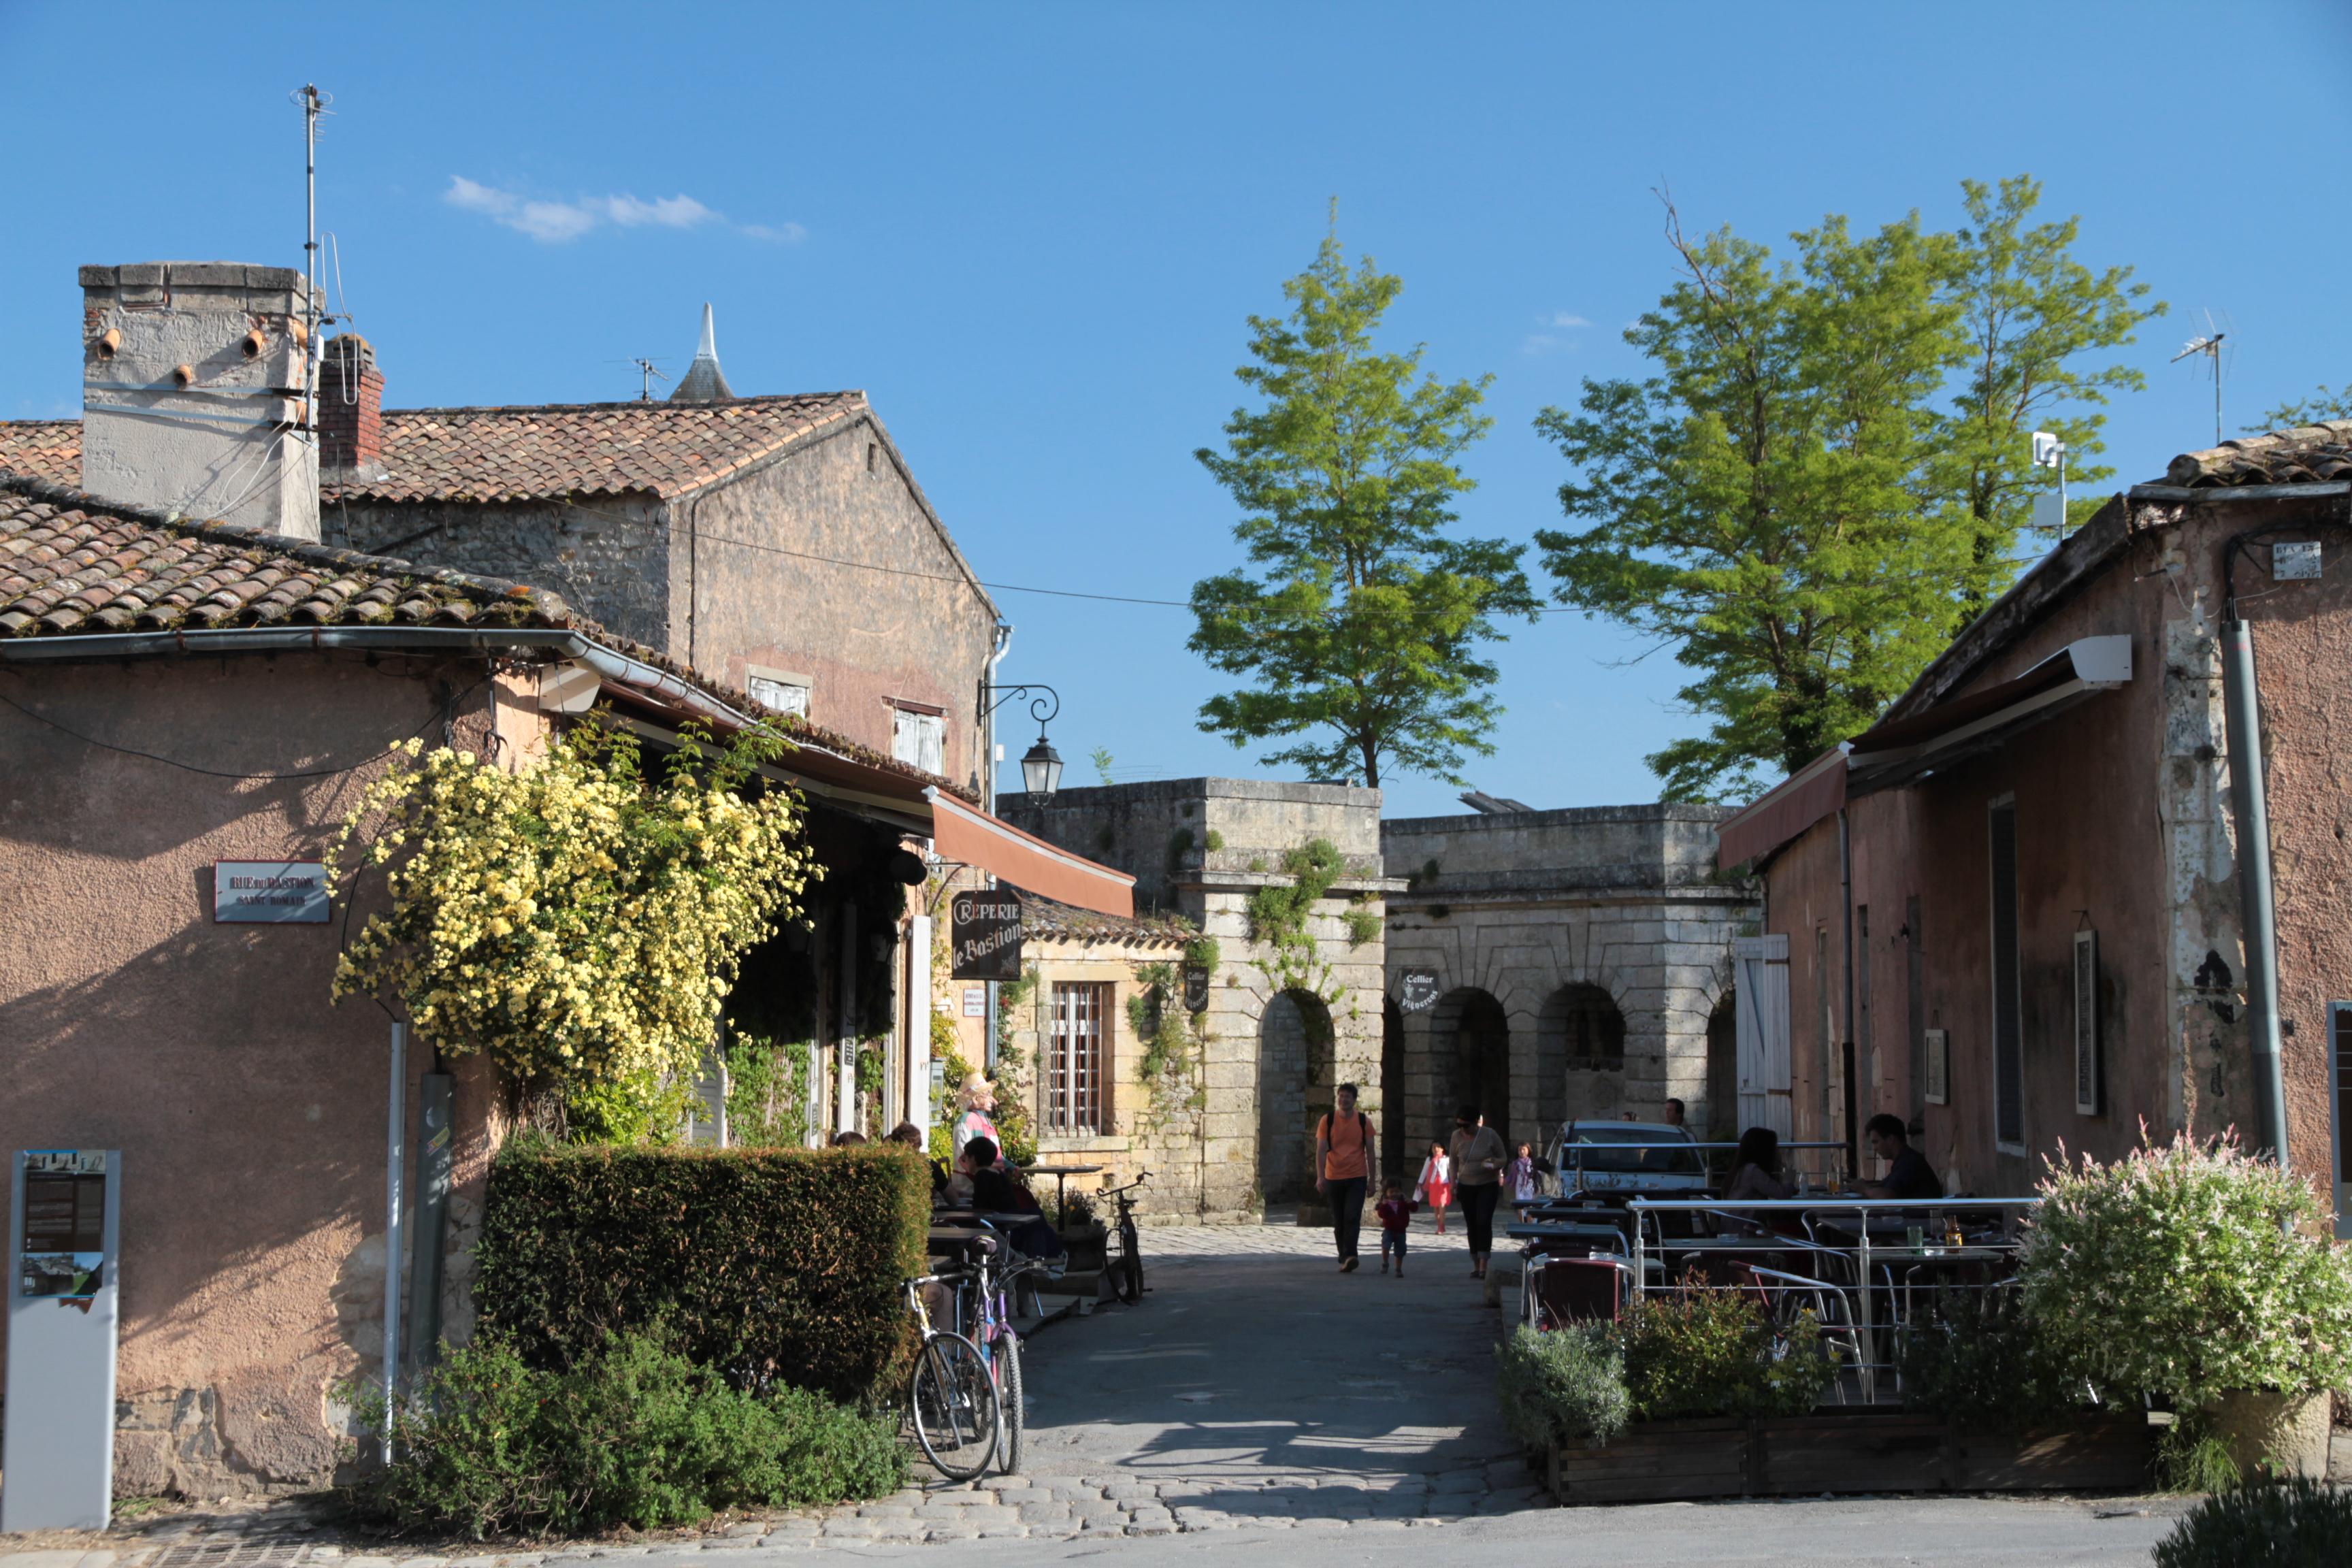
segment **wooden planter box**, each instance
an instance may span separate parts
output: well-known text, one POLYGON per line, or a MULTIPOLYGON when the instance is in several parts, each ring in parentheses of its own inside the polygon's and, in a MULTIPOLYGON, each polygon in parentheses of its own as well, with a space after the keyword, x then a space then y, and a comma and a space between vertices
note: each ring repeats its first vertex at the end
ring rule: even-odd
POLYGON ((1958 1431, 1938 1418, 1906 1413, 1856 1413, 1752 1420, 1713 1419, 1635 1423, 1607 1446, 1580 1445, 1551 1449, 1547 1467, 1549 1490, 1560 1504, 1675 1500, 1722 1497, 1861 1493, 2065 1489, 2126 1491, 2146 1485, 2152 1439, 2145 1417, 2136 1413, 2090 1418, 2065 1427, 2018 1435, 1958 1431))
POLYGON ((1098 1272, 1104 1268, 1107 1259, 1107 1228, 1098 1222, 1091 1222, 1084 1226, 1063 1230, 1060 1234, 1067 1254, 1066 1272, 1098 1272))

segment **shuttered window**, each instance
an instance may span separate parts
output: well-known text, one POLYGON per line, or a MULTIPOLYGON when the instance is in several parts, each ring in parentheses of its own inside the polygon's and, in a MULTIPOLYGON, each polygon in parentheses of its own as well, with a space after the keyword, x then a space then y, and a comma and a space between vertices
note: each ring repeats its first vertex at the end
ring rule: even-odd
POLYGON ((1992 1003, 1992 1037, 1996 1144, 2009 1152, 2023 1153, 2025 1142, 2022 1098, 2022 1045, 2016 828, 2014 803, 1994 805, 1990 813, 1992 1003))
POLYGON ((1107 1035, 1113 987, 1108 983, 1057 983, 1053 985, 1047 1074, 1047 1121, 1053 1132, 1066 1134, 1108 1132, 1109 1098, 1106 1078, 1109 1056, 1107 1035))

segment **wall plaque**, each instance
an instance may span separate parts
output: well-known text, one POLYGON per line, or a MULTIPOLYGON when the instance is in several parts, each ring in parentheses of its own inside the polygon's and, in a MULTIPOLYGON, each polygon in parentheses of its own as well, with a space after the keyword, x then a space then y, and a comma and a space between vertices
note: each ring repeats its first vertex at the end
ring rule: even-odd
POLYGON ((959 980, 1018 980, 1022 973, 1023 944, 1020 902, 1011 890, 961 892, 951 900, 951 978, 959 980))
POLYGON ((223 861, 214 864, 214 914, 217 922, 327 923, 331 917, 331 901, 325 866, 309 862, 223 861))
POLYGON ((1206 965, 1187 963, 1182 971, 1183 1003, 1188 1012, 1198 1014, 1207 1010, 1210 998, 1211 974, 1206 965))
POLYGON ((1399 977, 1398 1004, 1402 1012, 1412 1013, 1424 1011, 1433 1006, 1439 998, 1438 976, 1433 972, 1419 970, 1405 970, 1399 977))

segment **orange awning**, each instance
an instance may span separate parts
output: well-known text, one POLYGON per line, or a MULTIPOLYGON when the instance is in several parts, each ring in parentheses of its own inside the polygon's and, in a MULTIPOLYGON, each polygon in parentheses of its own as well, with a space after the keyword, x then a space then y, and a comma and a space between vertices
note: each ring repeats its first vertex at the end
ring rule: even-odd
POLYGON ((1020 830, 934 786, 924 792, 933 812, 933 843, 942 858, 975 866, 1027 892, 1099 913, 1132 919, 1134 877, 1095 863, 1020 830))

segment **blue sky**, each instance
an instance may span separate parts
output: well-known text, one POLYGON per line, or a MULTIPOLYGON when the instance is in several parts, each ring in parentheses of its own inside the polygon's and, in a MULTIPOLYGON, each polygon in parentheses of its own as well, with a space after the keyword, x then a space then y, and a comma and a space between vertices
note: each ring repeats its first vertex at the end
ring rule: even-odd
MULTIPOLYGON (((1639 370, 1617 334, 1671 279, 1653 186, 1669 183, 1686 222, 1775 240, 1833 210, 1872 226, 1916 206, 1936 226, 1958 220, 1958 181, 2030 172, 2046 181, 2045 211, 2080 213, 2085 260, 2131 263, 2175 309, 2127 352, 2152 385, 2112 410, 2110 456, 2126 483, 2211 438, 2210 383, 2168 359, 2214 309, 2242 345, 2229 366, 2230 431, 2281 399, 2352 380, 2352 315, 2342 305, 2352 214, 2329 176, 2352 138, 2352 8, 2341 5, 1556 5, 241 6, 234 27, 181 7, 0 3, 0 57, 10 61, 11 223, 0 257, 0 418, 77 411, 77 264, 187 256, 299 264, 302 214, 297 85, 315 79, 337 99, 320 155, 322 226, 338 233, 348 304, 380 352, 393 405, 603 400, 635 395, 635 354, 684 367, 707 299, 739 393, 865 387, 985 579, 1166 600, 1235 560, 1230 504, 1192 458, 1236 404, 1246 313, 1279 308, 1278 283, 1307 263, 1336 195, 1343 241, 1406 280, 1390 326, 1447 376, 1492 372, 1495 431, 1471 456, 1465 527, 1521 539, 1555 521, 1561 460, 1529 428, 1540 407, 1573 401, 1580 377, 1639 370)), ((1507 713, 1473 783, 1544 807, 1654 798, 1643 756, 1695 724, 1672 706, 1678 668, 1613 629, 1563 612, 1516 628, 1499 654, 1507 713)), ((1216 679, 1184 648, 1184 611, 1003 592, 1017 633, 1006 677, 1055 684, 1065 703, 1054 737, 1078 778, 1099 744, 1121 778, 1264 771, 1193 723, 1216 679)), ((1452 786, 1405 778, 1389 790, 1392 816, 1455 810, 1452 786)))

